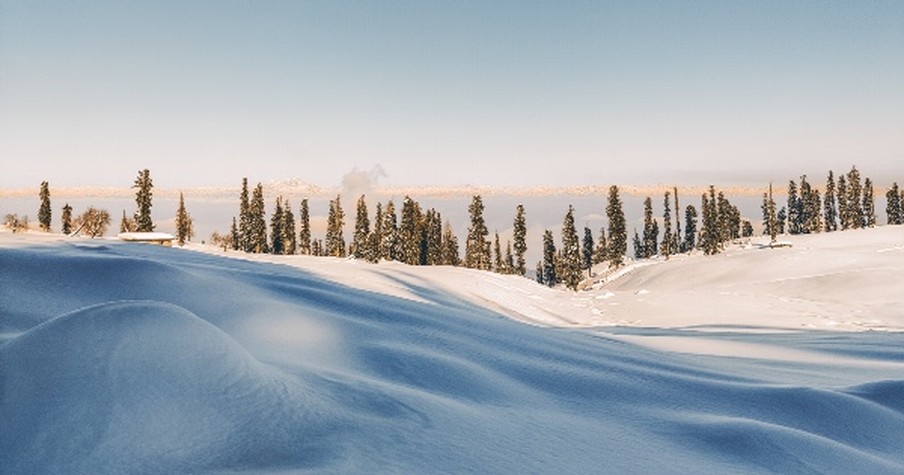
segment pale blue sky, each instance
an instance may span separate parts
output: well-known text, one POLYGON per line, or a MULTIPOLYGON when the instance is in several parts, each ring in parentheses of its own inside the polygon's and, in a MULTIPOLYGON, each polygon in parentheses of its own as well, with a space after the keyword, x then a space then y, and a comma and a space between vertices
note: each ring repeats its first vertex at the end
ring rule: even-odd
POLYGON ((255 181, 294 177, 332 187, 352 168, 367 170, 379 164, 386 170, 385 184, 576 185, 583 184, 784 180, 800 173, 822 176, 830 167, 841 171, 856 162, 867 174, 904 180, 904 1, 601 2, 405 1, 338 2, 160 1, 0 1, 0 188, 28 187, 47 179, 57 186, 129 185, 139 168, 150 168, 158 186, 236 185, 244 175, 255 181))

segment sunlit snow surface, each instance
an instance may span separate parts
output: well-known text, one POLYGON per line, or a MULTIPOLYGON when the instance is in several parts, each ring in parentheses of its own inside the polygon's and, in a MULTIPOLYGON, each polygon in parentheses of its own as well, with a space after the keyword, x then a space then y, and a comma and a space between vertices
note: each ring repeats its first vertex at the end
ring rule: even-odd
MULTIPOLYGON (((882 256, 881 279, 866 271, 849 273, 845 288, 831 276, 821 278, 825 299, 805 276, 785 276, 801 288, 784 297, 748 272, 738 279, 751 293, 710 288, 721 264, 754 252, 784 251, 752 249, 714 258, 675 260, 639 268, 614 281, 579 294, 542 288, 522 279, 458 269, 434 269, 295 256, 257 263, 180 249, 102 241, 27 240, 0 237, 0 473, 373 472, 432 473, 755 473, 760 472, 903 473, 904 461, 904 337, 897 332, 813 330, 801 309, 827 307, 834 297, 847 299, 846 310, 828 311, 844 330, 851 320, 881 320, 876 326, 895 327, 904 310, 894 308, 904 277, 895 235, 876 229, 874 254, 882 256), (700 321, 693 321, 691 309, 675 309, 680 325, 651 325, 652 315, 634 314, 638 326, 602 326, 619 309, 667 309, 692 300, 679 284, 696 285, 700 321), (787 308, 772 300, 760 309, 785 310, 792 324, 776 326, 770 314, 755 322, 757 295, 790 299, 787 308), (810 307, 793 298, 796 291, 810 294, 810 307), (682 279, 667 270, 696 273, 682 279), (716 305, 706 299, 725 290, 716 305)), ((784 258, 802 259, 805 249, 832 249, 833 235, 799 243, 784 258)), ((879 263, 850 251, 846 262, 879 263)))

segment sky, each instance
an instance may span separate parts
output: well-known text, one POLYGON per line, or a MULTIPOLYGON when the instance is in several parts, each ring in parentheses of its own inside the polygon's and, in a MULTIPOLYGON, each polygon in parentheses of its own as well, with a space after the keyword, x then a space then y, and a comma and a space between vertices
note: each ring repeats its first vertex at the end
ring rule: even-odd
POLYGON ((244 175, 254 182, 296 177, 321 186, 337 186, 351 170, 368 171, 386 185, 566 186, 570 185, 781 181, 805 173, 822 176, 830 169, 843 170, 855 164, 868 175, 904 180, 904 1, 636 1, 626 2, 580 1, 268 1, 0 1, 0 188, 32 187, 46 179, 54 186, 129 186, 141 168, 150 168, 157 187, 236 186, 244 175))

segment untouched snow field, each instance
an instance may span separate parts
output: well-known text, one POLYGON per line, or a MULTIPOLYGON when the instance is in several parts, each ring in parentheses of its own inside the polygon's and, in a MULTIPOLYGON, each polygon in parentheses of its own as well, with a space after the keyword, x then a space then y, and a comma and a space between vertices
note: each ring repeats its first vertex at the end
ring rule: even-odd
POLYGON ((577 293, 542 287, 526 279, 453 268, 423 268, 299 256, 245 256, 197 246, 190 250, 102 240, 69 240, 56 236, 0 234, 0 473, 354 472, 449 473, 903 473, 904 468, 904 354, 904 260, 904 227, 885 228, 789 238, 794 247, 767 250, 757 241, 715 257, 683 256, 634 264, 577 293))

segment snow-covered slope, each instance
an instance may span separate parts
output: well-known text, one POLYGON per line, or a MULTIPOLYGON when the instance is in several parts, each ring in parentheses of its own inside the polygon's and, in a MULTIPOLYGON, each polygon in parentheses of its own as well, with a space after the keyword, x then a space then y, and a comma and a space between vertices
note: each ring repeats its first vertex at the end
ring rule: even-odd
POLYGON ((809 294, 813 309, 851 286, 873 281, 878 287, 849 295, 848 311, 895 326, 892 296, 903 272, 889 229, 861 233, 837 233, 865 246, 862 252, 842 242, 836 252, 863 270, 825 283, 826 270, 756 271, 753 264, 814 252, 824 259, 833 252, 832 236, 805 238, 789 250, 737 250, 723 257, 675 259, 635 269, 601 288, 577 294, 542 288, 526 280, 457 269, 432 269, 302 257, 276 258, 283 263, 254 262, 178 249, 103 241, 34 242, 0 235, 0 458, 2 473, 357 472, 755 473, 766 472, 902 473, 904 464, 904 347, 898 333, 798 331, 774 330, 769 306, 751 309, 770 295, 791 300, 809 294), (698 315, 719 315, 717 320, 692 321, 693 309, 676 310, 683 324, 658 325, 669 316, 615 314, 614 307, 644 309, 642 297, 652 311, 671 311, 670 299, 696 303, 698 315), (646 325, 672 328, 551 328, 547 325, 593 326, 592 319, 635 319, 646 325), (710 302, 711 297, 752 287, 751 294, 710 302), (728 324, 742 324, 747 332, 734 332, 728 324), (686 325, 708 323, 705 333, 686 325), (873 267, 884 277, 870 280, 873 267))

